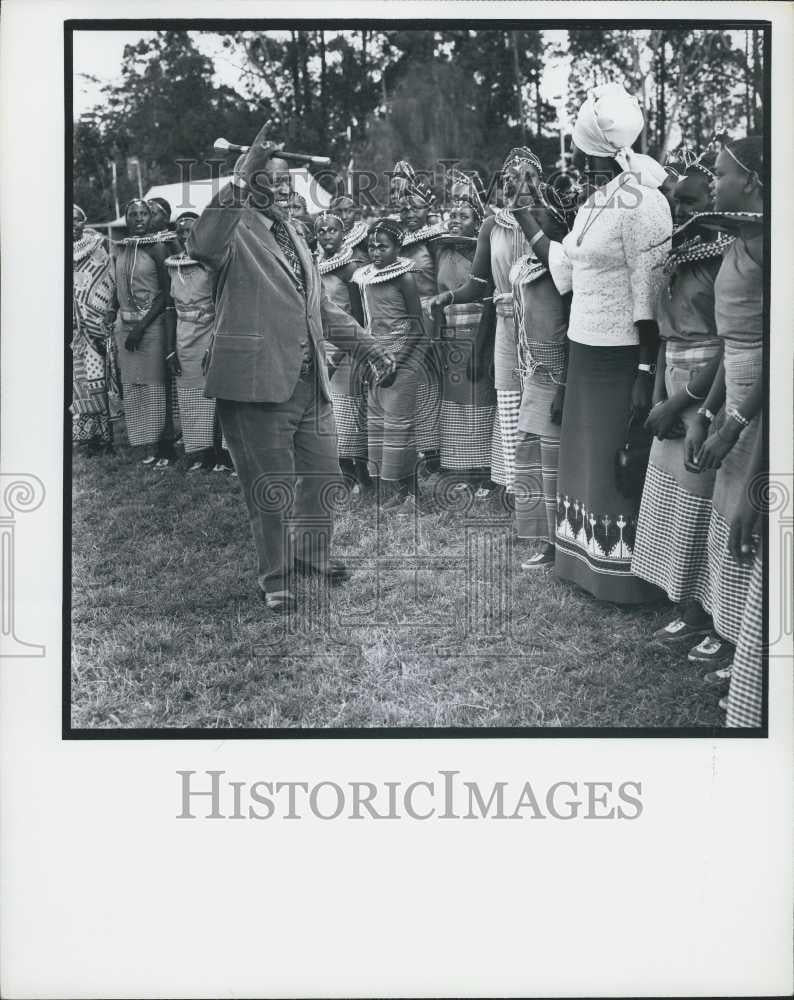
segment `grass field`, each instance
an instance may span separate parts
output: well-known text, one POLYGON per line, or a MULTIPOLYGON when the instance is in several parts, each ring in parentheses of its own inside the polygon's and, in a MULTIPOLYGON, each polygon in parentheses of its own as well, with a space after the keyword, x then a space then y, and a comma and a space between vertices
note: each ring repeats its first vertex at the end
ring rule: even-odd
MULTIPOLYGON (((521 573, 519 548, 513 547, 508 564, 498 562, 511 529, 502 512, 477 505, 467 513, 446 511, 420 518, 390 514, 378 526, 373 505, 344 509, 338 516, 334 552, 354 568, 352 579, 331 591, 326 623, 304 615, 288 622, 269 613, 256 595, 254 551, 238 482, 225 475, 146 470, 122 443, 115 456, 73 457, 72 725, 78 728, 229 728, 581 726, 664 727, 719 725, 717 695, 685 661, 686 645, 674 652, 647 643, 648 635, 671 616, 669 605, 627 610, 594 601, 587 593, 555 580, 548 570, 521 573), (472 569, 467 561, 487 538, 493 539, 472 569)), ((311 580, 302 583, 309 608, 317 609, 317 584, 311 580)))

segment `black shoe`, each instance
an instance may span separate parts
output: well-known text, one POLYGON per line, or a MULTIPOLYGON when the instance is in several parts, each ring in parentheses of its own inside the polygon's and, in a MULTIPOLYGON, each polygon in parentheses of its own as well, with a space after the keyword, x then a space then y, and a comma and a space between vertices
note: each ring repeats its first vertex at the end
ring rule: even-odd
POLYGON ((309 563, 298 557, 295 557, 295 566, 297 571, 304 575, 315 573, 328 577, 331 583, 340 583, 350 578, 350 572, 346 566, 338 560, 332 559, 328 559, 325 565, 321 568, 309 563))
POLYGON ((296 597, 290 591, 281 591, 273 593, 268 593, 259 587, 259 594, 262 600, 264 600, 268 609, 278 614, 283 614, 296 611, 298 606, 296 597))

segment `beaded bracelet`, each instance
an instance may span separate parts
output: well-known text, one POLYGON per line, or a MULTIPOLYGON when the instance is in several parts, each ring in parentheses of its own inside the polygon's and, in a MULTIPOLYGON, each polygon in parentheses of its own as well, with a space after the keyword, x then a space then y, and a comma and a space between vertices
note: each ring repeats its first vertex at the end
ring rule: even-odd
POLYGON ((749 425, 750 421, 743 416, 735 407, 728 408, 728 410, 726 415, 737 423, 743 428, 749 425))

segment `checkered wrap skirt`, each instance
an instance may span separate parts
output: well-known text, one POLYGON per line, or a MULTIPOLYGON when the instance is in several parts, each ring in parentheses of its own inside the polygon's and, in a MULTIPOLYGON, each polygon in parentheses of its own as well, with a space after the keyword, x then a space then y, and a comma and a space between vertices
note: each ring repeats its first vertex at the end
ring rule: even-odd
POLYGON ((153 445, 160 441, 165 429, 168 404, 168 387, 163 385, 129 384, 124 382, 123 389, 125 404, 125 419, 129 444, 133 446, 153 445))
POLYGON ((441 445, 441 387, 439 381, 431 378, 423 372, 421 376, 425 379, 417 386, 415 422, 416 430, 416 446, 421 451, 437 451, 441 445))
POLYGON ((762 653, 763 631, 763 560, 759 549, 754 560, 740 632, 734 659, 728 699, 727 726, 756 728, 762 725, 763 658, 762 653))
POLYGON ((216 404, 214 399, 207 399, 201 387, 181 387, 177 379, 178 408, 180 415, 183 440, 186 454, 211 448, 214 442, 216 404))
POLYGON ((441 406, 441 464, 443 468, 451 470, 464 470, 486 468, 490 466, 495 416, 495 407, 460 403, 443 400, 441 406))
MULTIPOLYGON (((691 473, 684 466, 684 438, 654 439, 639 512, 631 571, 637 576, 663 589, 674 603, 696 600, 700 603, 704 601, 707 570, 707 544, 715 477, 715 472, 691 473)), ((672 340, 667 343, 667 361, 665 379, 668 396, 673 396, 689 382, 692 370, 709 361, 722 347, 719 340, 691 347, 672 340)), ((695 417, 695 403, 684 412, 683 420, 686 425, 695 417)))
POLYGON ((337 432, 337 443, 339 458, 365 458, 367 454, 367 435, 366 398, 362 395, 353 395, 331 391, 332 401, 337 432))
POLYGON ((493 482, 503 485, 509 491, 513 490, 515 479, 515 455, 518 433, 518 420, 521 402, 521 391, 497 390, 497 412, 493 434, 491 452, 491 478, 493 482))
POLYGON ((637 531, 631 566, 632 573, 664 590, 672 602, 704 601, 704 582, 707 571, 708 538, 712 507, 711 499, 692 494, 670 474, 658 468, 651 462, 648 467, 640 508, 637 531))

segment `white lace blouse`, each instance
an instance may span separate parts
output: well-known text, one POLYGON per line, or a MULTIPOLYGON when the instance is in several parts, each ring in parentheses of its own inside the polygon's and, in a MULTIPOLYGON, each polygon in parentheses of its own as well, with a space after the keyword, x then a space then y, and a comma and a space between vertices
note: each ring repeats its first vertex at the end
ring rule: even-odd
POLYGON ((578 210, 572 230, 561 242, 551 242, 549 252, 549 269, 560 294, 573 291, 568 336, 570 340, 592 346, 626 346, 639 344, 634 322, 655 318, 655 303, 664 278, 662 267, 670 247, 672 223, 668 202, 659 190, 641 185, 633 174, 624 171, 599 190, 578 210))

